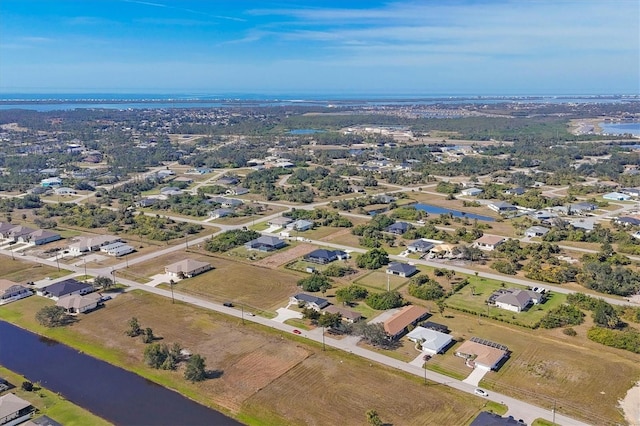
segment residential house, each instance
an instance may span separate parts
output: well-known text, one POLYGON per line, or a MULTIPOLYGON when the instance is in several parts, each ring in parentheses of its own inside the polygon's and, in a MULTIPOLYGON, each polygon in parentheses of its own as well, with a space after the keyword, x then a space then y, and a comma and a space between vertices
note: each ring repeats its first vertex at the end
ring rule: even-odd
POLYGON ((76 294, 83 295, 91 293, 94 289, 92 285, 87 283, 81 282, 74 279, 68 279, 43 287, 37 290, 37 294, 41 296, 48 297, 54 300, 58 300, 60 297, 76 294))
POLYGON ((406 332, 408 326, 413 325, 425 318, 429 315, 427 309, 414 305, 409 305, 404 307, 391 317, 384 321, 383 326, 385 331, 392 339, 396 339, 406 332))
POLYGON ((161 170, 156 173, 156 175, 160 180, 167 178, 167 177, 175 175, 175 172, 172 170, 167 169, 165 170, 161 170))
POLYGON ((71 244, 69 244, 68 248, 71 254, 78 255, 87 252, 98 251, 102 247, 114 243, 121 241, 120 237, 115 236, 111 235, 96 235, 98 236, 85 237, 87 236, 79 237, 71 244))
POLYGON ((277 217, 272 219, 268 221, 268 225, 271 226, 276 227, 274 226, 283 227, 293 222, 293 219, 292 219, 288 217, 280 216, 282 217, 277 217))
POLYGON ((399 262, 391 262, 388 266, 385 273, 392 275, 396 275, 402 277, 410 277, 418 272, 417 268, 413 265, 408 264, 399 262))
POLYGON ((97 293, 90 293, 85 295, 76 294, 60 297, 56 303, 56 306, 62 307, 67 314, 74 315, 87 312, 97 308, 101 301, 101 295, 97 293))
POLYGON ((348 258, 348 254, 345 251, 335 250, 318 249, 311 252, 304 256, 304 260, 314 263, 319 264, 327 264, 339 259, 342 260, 348 258))
POLYGON ((18 241, 27 243, 35 245, 43 245, 55 241, 60 240, 61 238, 60 234, 47 230, 39 229, 29 234, 20 236, 18 241))
POLYGON ((20 424, 30 419, 35 411, 35 408, 27 401, 11 393, 8 393, 0 397, 0 425, 5 426, 12 426, 20 424))
POLYGON ((570 225, 577 229, 581 229, 587 232, 590 232, 594 230, 596 222, 595 218, 586 218, 585 219, 573 220, 569 221, 570 225))
POLYGON ((509 203, 501 201, 496 201, 488 204, 488 208, 496 212, 500 213, 517 210, 517 207, 509 203))
POLYGON ((639 219, 635 217, 623 216, 624 217, 619 217, 614 220, 617 224, 625 226, 636 226, 640 225, 640 219, 639 219))
POLYGON ((505 194, 510 195, 514 195, 518 196, 523 195, 526 191, 525 189, 521 187, 516 187, 518 188, 512 188, 505 191, 504 192, 505 194))
POLYGON ((613 192, 605 194, 601 197, 606 200, 621 201, 628 201, 631 197, 630 195, 618 192, 613 192))
POLYGON ((419 239, 407 245, 407 249, 409 252, 416 253, 414 252, 422 253, 426 253, 428 252, 435 247, 435 244, 431 242, 427 241, 423 239, 419 239))
POLYGON ((549 232, 549 229, 545 227, 541 226, 533 226, 525 230, 525 236, 530 238, 535 237, 541 237, 545 235, 549 232))
POLYGON ((131 253, 135 251, 134 247, 126 244, 120 241, 121 242, 116 242, 100 247, 100 251, 105 253, 111 256, 118 257, 126 255, 131 253))
POLYGON ((62 180, 58 177, 53 177, 49 178, 46 178, 41 180, 40 184, 42 187, 49 188, 60 186, 62 185, 62 180))
POLYGON ((164 187, 160 189, 160 191, 161 195, 166 196, 171 196, 178 195, 182 194, 182 190, 178 187, 168 186, 169 187, 164 187))
POLYGON ((77 191, 71 188, 67 187, 59 187, 54 189, 54 194, 57 195, 73 195, 77 193, 77 191))
POLYGON ((341 314, 342 320, 351 323, 357 322, 362 319, 362 315, 360 313, 341 307, 333 305, 329 305, 331 306, 326 307, 323 312, 334 314, 341 314))
POLYGON ((473 247, 483 250, 488 251, 492 251, 496 249, 500 244, 504 243, 507 239, 504 237, 486 234, 474 241, 473 247))
POLYGON ((632 197, 640 197, 640 188, 624 188, 620 191, 623 193, 628 195, 632 197))
POLYGON ((31 228, 20 225, 16 225, 11 228, 3 234, 4 237, 16 242, 19 241, 25 241, 27 237, 26 236, 36 231, 36 229, 31 228))
POLYGON ((309 230, 313 228, 314 224, 314 222, 302 219, 298 220, 296 220, 296 221, 287 225, 286 228, 290 230, 300 231, 300 232, 309 230))
POLYGON ((423 352, 433 355, 443 352, 451 343, 453 339, 450 335, 437 331, 419 326, 417 326, 406 335, 408 339, 420 345, 423 352))
POLYGON ((392 233, 396 235, 402 235, 413 227, 412 225, 406 222, 396 222, 386 228, 385 229, 386 232, 392 233))
POLYGON ((228 186, 229 185, 236 185, 240 182, 238 178, 231 176, 223 176, 216 181, 217 184, 222 185, 228 186))
POLYGON ((24 286, 9 280, 4 279, 0 278, 0 305, 2 305, 27 297, 33 294, 32 290, 24 286))
POLYGON ((473 337, 464 342, 456 351, 455 355, 466 359, 466 365, 472 368, 480 368, 488 371, 497 369, 502 361, 509 356, 509 351, 507 347, 499 344, 475 337, 473 337))
POLYGON ((224 208, 236 208, 244 204, 242 200, 232 198, 220 197, 214 197, 210 199, 210 201, 215 204, 219 204, 224 208))
POLYGON ((375 197, 375 201, 381 204, 389 204, 396 201, 398 199, 397 198, 384 194, 382 194, 375 197))
POLYGON ((573 203, 569 205, 569 210, 566 214, 583 214, 586 212, 592 211, 596 209, 597 207, 595 204, 587 202, 581 202, 577 203, 573 203))
POLYGON ((250 192, 249 189, 242 187, 234 187, 227 190, 226 193, 230 195, 238 196, 246 194, 250 192))
POLYGON ((448 334, 450 331, 446 325, 444 325, 437 323, 429 321, 426 321, 421 324, 422 327, 433 330, 438 331, 442 333, 448 334))
POLYGON ((178 262, 169 265, 165 267, 165 273, 173 277, 178 278, 190 278, 212 269, 211 263, 203 262, 191 259, 185 259, 178 262))
POLYGON ((209 216, 214 219, 224 218, 225 217, 233 215, 235 213, 233 210, 224 208, 219 208, 209 212, 209 216))
POLYGON ((461 193, 461 195, 468 196, 477 196, 483 193, 484 192, 483 189, 472 187, 471 188, 467 188, 462 190, 461 193))
POLYGON ((510 289, 505 290, 501 289, 493 293, 489 300, 489 304, 493 303, 496 307, 514 312, 521 312, 527 309, 532 305, 541 303, 544 297, 543 293, 538 293, 530 290, 510 289))
POLYGON ((140 208, 145 208, 150 207, 158 203, 159 200, 155 198, 143 198, 135 203, 136 206, 140 208))
POLYGON ((309 294, 303 293, 298 293, 290 298, 290 303, 295 304, 299 304, 304 303, 304 306, 319 311, 325 307, 329 306, 329 302, 325 299, 314 296, 309 294))
POLYGON ((180 177, 176 177, 173 181, 175 183, 181 183, 187 185, 189 185, 193 183, 193 179, 191 178, 186 177, 182 176, 178 176, 180 177))
POLYGON ((248 242, 244 246, 247 250, 269 251, 273 251, 281 248, 286 245, 285 241, 281 240, 280 238, 269 236, 263 236, 248 242))

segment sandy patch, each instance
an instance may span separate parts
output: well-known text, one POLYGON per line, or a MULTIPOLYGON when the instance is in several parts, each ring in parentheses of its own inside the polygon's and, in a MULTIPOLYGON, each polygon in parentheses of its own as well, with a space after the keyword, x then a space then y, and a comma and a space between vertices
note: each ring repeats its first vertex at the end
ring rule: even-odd
POLYGON ((630 426, 640 426, 640 382, 639 382, 628 391, 625 398, 621 402, 621 407, 623 410, 626 419, 629 423, 630 426))

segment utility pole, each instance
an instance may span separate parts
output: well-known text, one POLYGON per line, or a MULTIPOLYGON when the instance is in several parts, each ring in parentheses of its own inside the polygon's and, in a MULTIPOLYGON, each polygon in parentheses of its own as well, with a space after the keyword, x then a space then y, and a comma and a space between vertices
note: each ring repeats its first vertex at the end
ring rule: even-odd
POLYGON ((245 324, 244 317, 244 309, 243 304, 239 305, 241 306, 241 314, 242 322, 243 326, 245 324))
POLYGON ((554 400, 554 404, 552 410, 552 423, 553 425, 557 424, 555 422, 556 406, 556 400, 554 400))
MULTIPOLYGON (((57 270, 60 271, 59 260, 59 254, 56 254, 56 260, 57 266, 57 270)), ((13 250, 12 252, 12 257, 13 255, 13 250)))
POLYGON ((323 324, 322 335, 322 348, 324 352, 325 350, 325 327, 323 324))
POLYGON ((171 292, 172 304, 176 303, 175 302, 174 297, 173 287, 174 281, 172 278, 170 281, 170 288, 171 292))
POLYGON ((188 233, 185 233, 185 250, 188 251, 188 233))

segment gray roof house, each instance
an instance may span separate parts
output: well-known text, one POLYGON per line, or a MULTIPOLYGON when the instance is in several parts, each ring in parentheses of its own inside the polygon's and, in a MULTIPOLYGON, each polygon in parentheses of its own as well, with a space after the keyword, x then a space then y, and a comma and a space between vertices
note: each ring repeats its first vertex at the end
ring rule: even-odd
POLYGON ((305 231, 313 228, 314 224, 314 222, 306 220, 301 219, 287 225, 286 228, 289 229, 299 231, 305 231))
POLYGON ((57 301, 61 297, 74 294, 78 294, 82 295, 90 293, 94 290, 93 286, 90 284, 78 281, 74 279, 68 279, 40 288, 37 292, 38 295, 49 297, 57 301))
POLYGON ((517 209, 517 207, 509 203, 501 201, 497 201, 489 204, 488 203, 488 207, 492 210, 497 212, 501 212, 512 211, 517 209))
POLYGON ((28 288, 12 281, 0 278, 0 305, 6 304, 32 295, 32 291, 28 288))
POLYGON ((539 293, 534 292, 530 290, 510 289, 506 290, 498 291, 502 294, 497 295, 494 300, 495 307, 497 307, 515 312, 520 312, 526 310, 531 305, 540 303, 544 296, 539 293))
POLYGON ((276 250, 285 246, 287 244, 279 238, 270 236, 262 236, 246 243, 245 243, 244 247, 249 250, 267 251, 271 251, 276 250))
POLYGON ((290 298, 290 303, 298 303, 303 302, 305 303, 305 307, 312 308, 318 311, 325 307, 329 306, 329 302, 325 299, 314 296, 309 294, 303 293, 298 293, 290 298))
POLYGON ((401 235, 403 234, 412 228, 412 225, 408 223, 404 222, 396 222, 386 228, 385 229, 386 232, 392 233, 397 235, 401 235))
POLYGON ((389 264, 387 270, 386 268, 386 273, 392 275, 397 275, 403 277, 410 277, 418 272, 417 268, 413 265, 409 265, 409 264, 397 262, 393 262, 389 264))
POLYGON ((538 237, 546 235, 549 231, 549 229, 545 227, 541 226, 533 226, 525 230, 525 236, 528 237, 538 237))
POLYGON ((334 261, 339 259, 342 260, 348 258, 348 254, 344 251, 334 250, 318 249, 311 252, 304 256, 304 259, 309 262, 320 264, 326 264, 334 261))
POLYGON ((407 246, 407 250, 410 252, 416 252, 425 253, 430 251, 435 245, 434 243, 429 242, 422 239, 414 241, 407 246))

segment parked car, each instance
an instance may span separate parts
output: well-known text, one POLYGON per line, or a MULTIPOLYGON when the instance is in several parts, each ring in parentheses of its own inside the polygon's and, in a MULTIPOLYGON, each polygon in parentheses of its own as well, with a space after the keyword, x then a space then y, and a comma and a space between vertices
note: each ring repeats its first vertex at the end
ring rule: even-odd
POLYGON ((112 298, 113 297, 109 295, 105 295, 101 297, 100 301, 104 302, 105 301, 111 300, 112 298))
POLYGON ((426 361, 430 360, 432 356, 428 354, 426 354, 423 356, 423 360, 426 361))
POLYGON ((294 328, 293 333, 298 335, 302 334, 300 330, 295 329, 294 328))
POLYGON ((488 393, 485 391, 479 388, 476 388, 474 391, 475 394, 480 396, 487 397, 488 397, 488 393))
POLYGON ((229 302, 225 302, 224 301, 223 306, 228 307, 232 307, 234 306, 233 303, 229 302))
POLYGON ((255 316, 255 314, 250 312, 247 313, 248 316, 253 316, 251 317, 255 316))

